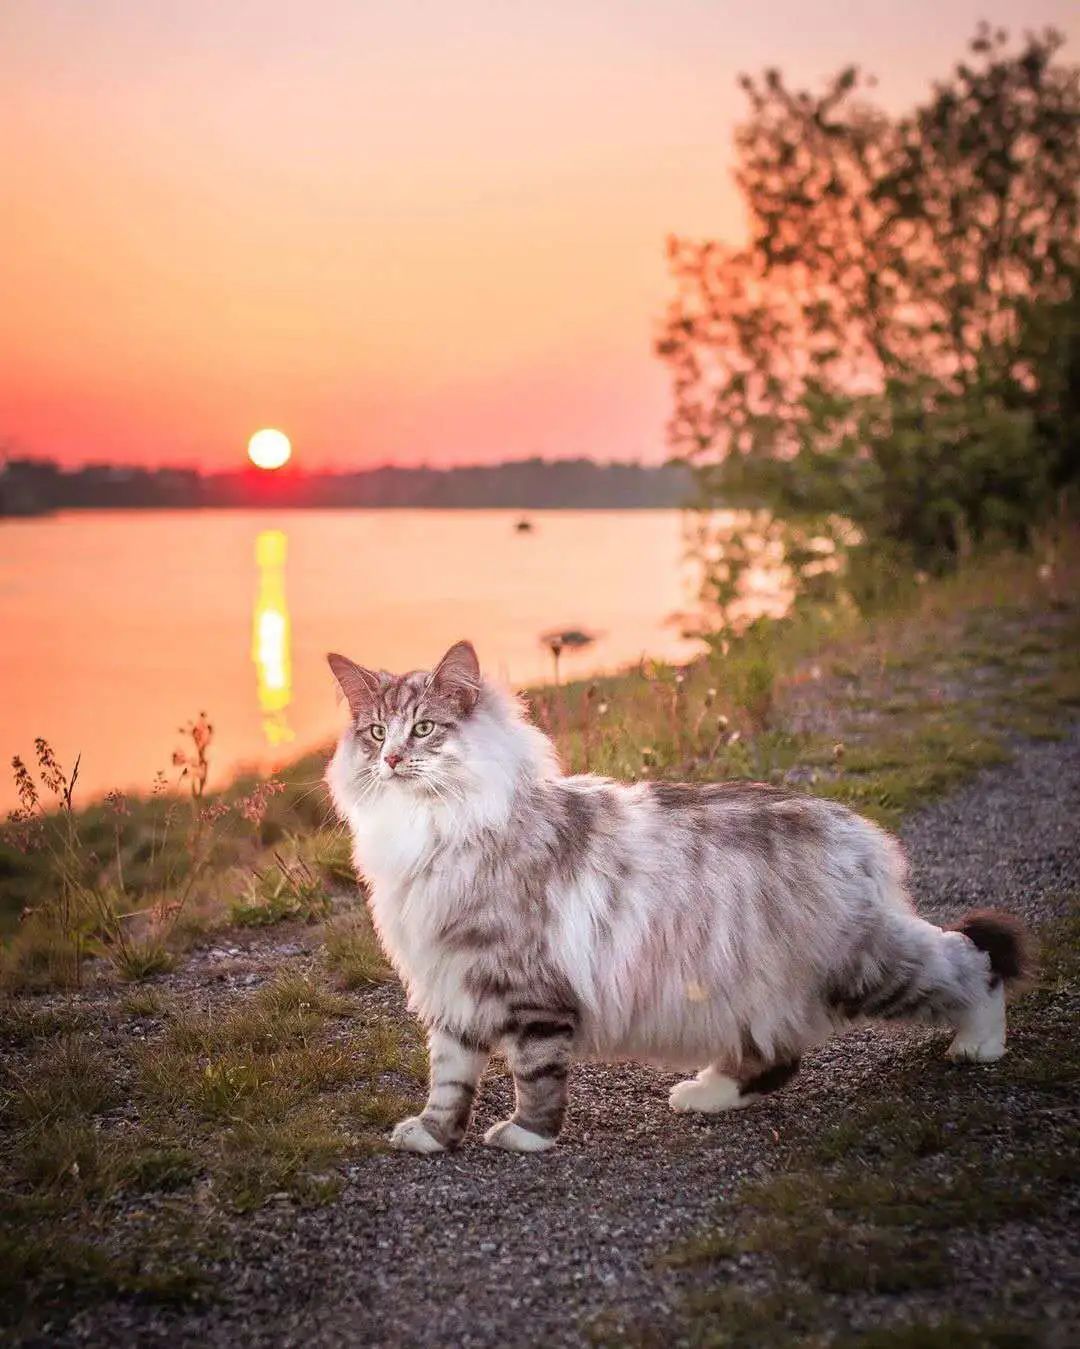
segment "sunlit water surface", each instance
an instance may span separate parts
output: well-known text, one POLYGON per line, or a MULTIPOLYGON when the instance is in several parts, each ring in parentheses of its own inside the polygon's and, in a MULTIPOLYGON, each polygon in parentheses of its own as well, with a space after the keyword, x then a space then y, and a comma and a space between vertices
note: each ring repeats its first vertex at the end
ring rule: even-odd
MULTIPOLYGON (((683 660, 702 648, 684 637, 679 617, 696 606, 697 574, 687 555, 680 512, 545 512, 532 515, 533 532, 517 532, 518 513, 501 511, 155 512, 80 513, 0 522, 0 753, 31 756, 34 736, 47 736, 66 763, 81 753, 80 788, 84 800, 114 787, 149 789, 156 770, 169 768, 179 724, 205 709, 215 726, 214 763, 217 782, 247 763, 269 768, 329 739, 343 721, 324 653, 338 649, 368 665, 400 671, 427 666, 458 637, 473 639, 487 670, 516 687, 551 676, 551 657, 538 638, 551 628, 576 627, 598 634, 592 647, 562 657, 567 678, 625 666, 643 654, 683 660)), ((0 805, 15 803, 7 773, 0 780, 0 805)))

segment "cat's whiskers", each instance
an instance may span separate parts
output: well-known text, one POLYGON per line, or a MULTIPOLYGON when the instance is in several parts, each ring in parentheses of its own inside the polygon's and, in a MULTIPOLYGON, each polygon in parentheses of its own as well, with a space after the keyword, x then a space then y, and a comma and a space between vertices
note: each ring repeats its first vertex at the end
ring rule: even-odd
POLYGON ((325 779, 320 778, 312 784, 308 785, 306 790, 299 795, 291 804, 291 808, 295 809, 306 801, 319 790, 326 791, 326 786, 325 779))
POLYGON ((446 777, 430 774, 425 777, 426 784, 430 790, 443 805, 450 809, 456 804, 465 805, 467 800, 465 792, 459 784, 446 777))
POLYGON ((375 793, 381 784, 372 770, 368 770, 365 775, 357 777, 357 781, 363 784, 353 803, 355 808, 359 808, 366 804, 375 793))
POLYGON ((335 843, 348 833, 348 824, 343 821, 331 830, 326 832, 326 841, 329 843, 335 843))
POLYGON ((449 807, 450 803, 447 797, 438 784, 433 779, 427 778, 425 784, 428 790, 438 803, 445 807, 449 807))

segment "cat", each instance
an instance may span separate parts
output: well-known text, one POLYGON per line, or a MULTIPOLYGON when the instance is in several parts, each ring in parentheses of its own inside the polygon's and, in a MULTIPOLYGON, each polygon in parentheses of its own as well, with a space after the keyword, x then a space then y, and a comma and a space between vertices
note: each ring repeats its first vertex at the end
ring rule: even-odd
POLYGON ((515 1112, 486 1131, 485 1143, 518 1152, 543 1151, 556 1143, 567 1111, 569 1062, 575 1058, 633 1059, 697 1073, 670 1090, 674 1111, 717 1112, 745 1106, 791 1079, 805 1051, 860 1018, 925 1020, 951 1026, 953 1059, 992 1062, 1005 1051, 1005 990, 1024 974, 1023 932, 1009 915, 976 912, 946 931, 918 917, 906 892, 904 855, 889 834, 837 803, 743 781, 693 785, 561 775, 552 744, 511 696, 482 678, 474 647, 463 640, 430 671, 395 676, 366 669, 335 653, 327 657, 351 713, 326 773, 333 803, 353 835, 355 865, 368 882, 374 926, 430 1039, 430 1094, 422 1112, 397 1124, 390 1141, 398 1149, 435 1154, 461 1143, 478 1082, 493 1049, 504 1052, 515 1083, 515 1112))

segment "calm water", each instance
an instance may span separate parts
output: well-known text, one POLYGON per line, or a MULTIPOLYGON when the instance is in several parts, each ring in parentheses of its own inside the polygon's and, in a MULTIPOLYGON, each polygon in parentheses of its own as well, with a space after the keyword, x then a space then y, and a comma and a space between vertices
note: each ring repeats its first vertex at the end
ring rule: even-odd
MULTIPOLYGON (((698 580, 686 560, 679 512, 546 512, 533 515, 534 533, 515 533, 516 512, 336 512, 156 512, 76 513, 37 520, 0 522, 0 754, 5 768, 13 754, 32 755, 34 735, 50 738, 66 763, 81 751, 83 799, 115 786, 148 789, 156 770, 168 767, 179 724, 205 709, 216 727, 215 762, 219 782, 243 762, 270 768, 329 738, 342 720, 323 655, 334 648, 372 666, 401 670, 427 665, 460 636, 472 638, 486 667, 516 686, 551 675, 551 659, 537 639, 544 630, 575 626, 600 634, 593 647, 562 659, 565 677, 618 668, 645 654, 684 659, 701 648, 683 638, 672 616, 694 608, 698 580)), ((0 805, 14 804, 10 779, 2 773, 0 805)))

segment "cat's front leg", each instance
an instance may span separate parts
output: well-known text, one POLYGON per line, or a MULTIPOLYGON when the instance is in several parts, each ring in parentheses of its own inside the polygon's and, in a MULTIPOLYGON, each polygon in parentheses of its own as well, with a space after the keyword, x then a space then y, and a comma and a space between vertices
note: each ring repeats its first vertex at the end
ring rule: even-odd
POLYGON ((519 1152, 543 1151, 554 1145, 561 1130, 568 1101, 568 1071, 576 1018, 564 1011, 552 1012, 545 1009, 531 1009, 518 1020, 506 1038, 507 1059, 514 1077, 516 1106, 513 1116, 492 1126, 485 1135, 485 1144, 519 1152))
POLYGON ((458 1146, 466 1130, 477 1085, 489 1057, 489 1047, 478 1040, 433 1027, 428 1038, 430 1070, 429 1096, 421 1115, 405 1118, 395 1126, 390 1139, 391 1146, 398 1149, 424 1153, 439 1152, 458 1146))

